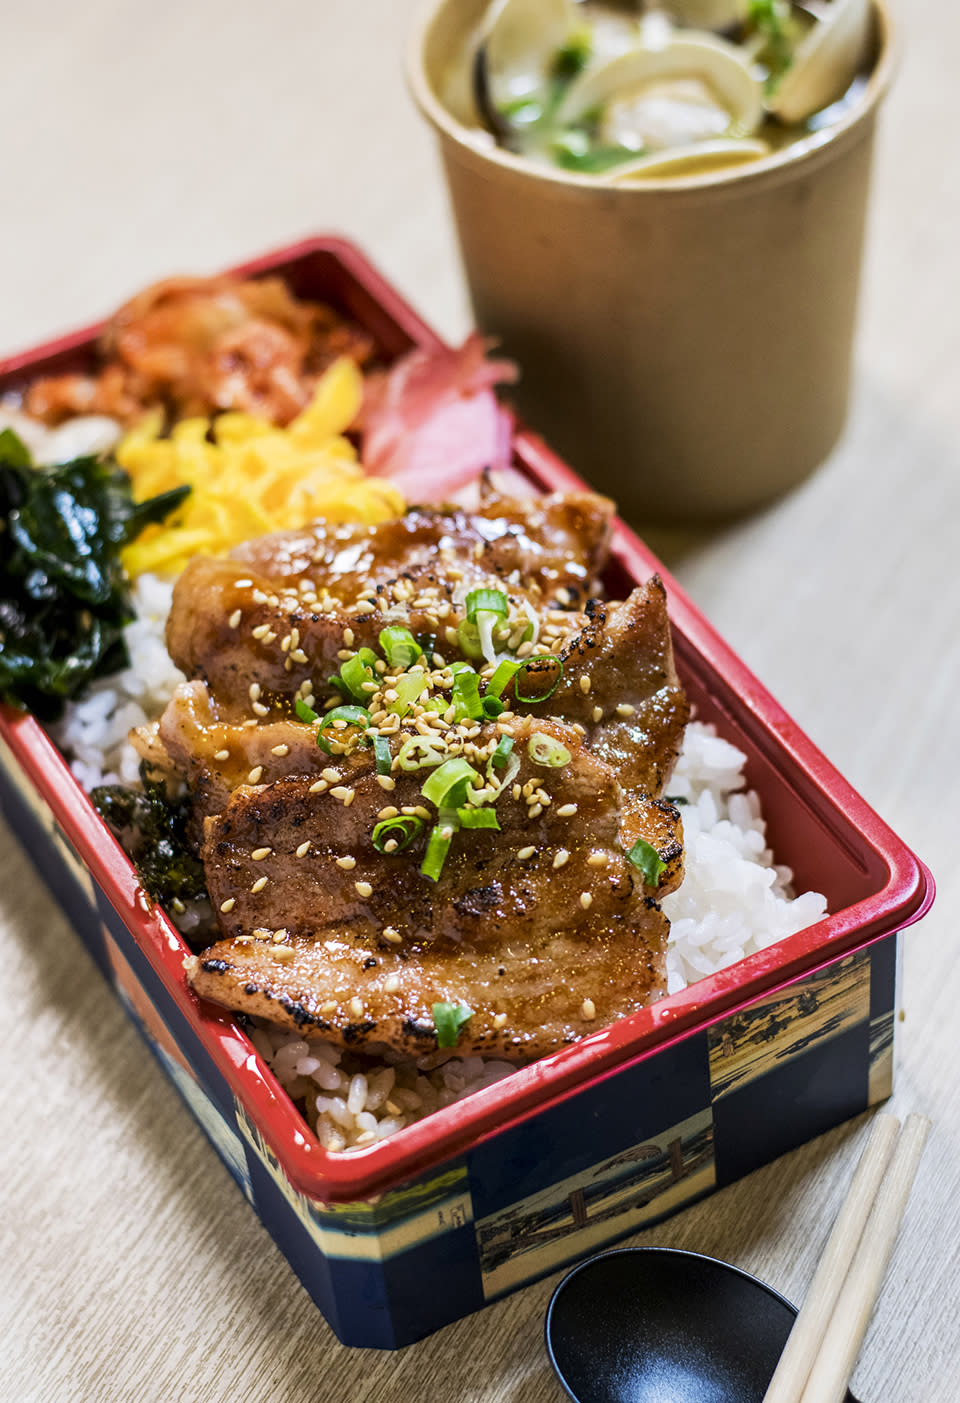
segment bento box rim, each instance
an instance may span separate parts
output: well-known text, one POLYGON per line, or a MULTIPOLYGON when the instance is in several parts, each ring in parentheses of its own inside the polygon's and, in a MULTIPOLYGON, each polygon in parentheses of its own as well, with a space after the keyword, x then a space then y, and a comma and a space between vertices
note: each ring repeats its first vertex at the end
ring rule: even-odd
MULTIPOLYGON (((932 904, 935 886, 926 867, 843 778, 735 654, 635 533, 617 518, 612 553, 635 579, 657 571, 665 583, 673 627, 726 681, 769 738, 770 750, 785 751, 818 791, 838 809, 887 871, 881 890, 583 1040, 517 1071, 514 1075, 432 1115, 373 1146, 341 1155, 325 1152, 230 1012, 198 999, 188 987, 182 962, 190 952, 166 915, 143 895, 130 861, 100 819, 59 752, 33 717, 0 706, 0 733, 91 874, 122 919, 161 982, 251 1120, 263 1134, 295 1190, 319 1201, 348 1202, 375 1197, 432 1169, 488 1139, 733 1014, 745 1006, 918 920, 932 904)), ((228 270, 239 277, 280 273, 320 252, 330 257, 346 279, 358 285, 413 344, 437 348, 445 344, 356 246, 342 237, 319 235, 258 257, 228 270)), ((516 465, 536 485, 556 492, 588 487, 538 436, 519 424, 516 436, 516 465)), ((0 360, 0 382, 50 357, 83 348, 101 334, 101 322, 0 360)))

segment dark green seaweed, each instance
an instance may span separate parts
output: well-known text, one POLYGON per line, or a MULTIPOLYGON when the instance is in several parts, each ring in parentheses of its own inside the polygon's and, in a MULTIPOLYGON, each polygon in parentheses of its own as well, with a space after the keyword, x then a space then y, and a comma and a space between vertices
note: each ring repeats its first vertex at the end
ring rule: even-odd
POLYGON ((162 521, 183 501, 190 488, 179 488, 139 504, 133 502, 128 475, 110 460, 87 457, 52 467, 33 467, 28 451, 12 430, 0 431, 0 699, 48 721, 61 716, 65 702, 77 696, 94 678, 114 672, 128 663, 122 628, 134 618, 128 581, 119 554, 150 523, 162 521))

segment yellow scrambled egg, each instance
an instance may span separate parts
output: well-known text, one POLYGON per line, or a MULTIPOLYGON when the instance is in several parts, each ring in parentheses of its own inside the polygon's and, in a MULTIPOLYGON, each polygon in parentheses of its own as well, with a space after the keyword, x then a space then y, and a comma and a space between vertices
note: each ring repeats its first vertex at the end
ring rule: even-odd
POLYGON ((211 420, 201 416, 177 422, 168 438, 162 438, 162 413, 151 413, 120 442, 115 457, 130 476, 135 499, 142 500, 187 483, 193 489, 183 504, 163 525, 150 526, 123 553, 124 564, 131 577, 147 571, 168 575, 178 573, 194 553, 220 554, 250 537, 279 530, 300 528, 312 520, 378 522, 400 514, 406 505, 400 493, 387 480, 367 476, 357 460, 356 450, 344 434, 358 414, 363 392, 362 374, 354 362, 344 356, 322 375, 310 404, 284 429, 246 413, 227 412, 211 420))

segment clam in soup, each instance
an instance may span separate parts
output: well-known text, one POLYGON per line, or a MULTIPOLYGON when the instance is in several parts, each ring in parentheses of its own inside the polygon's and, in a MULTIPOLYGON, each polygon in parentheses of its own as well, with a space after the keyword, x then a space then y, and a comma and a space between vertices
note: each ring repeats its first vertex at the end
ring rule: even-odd
POLYGON ((502 148, 533 161, 616 183, 686 174, 752 161, 832 124, 850 107, 865 84, 872 48, 872 14, 869 0, 669 0, 662 6, 609 7, 586 0, 493 0, 484 15, 467 67, 452 78, 450 107, 471 112, 473 120, 502 148))

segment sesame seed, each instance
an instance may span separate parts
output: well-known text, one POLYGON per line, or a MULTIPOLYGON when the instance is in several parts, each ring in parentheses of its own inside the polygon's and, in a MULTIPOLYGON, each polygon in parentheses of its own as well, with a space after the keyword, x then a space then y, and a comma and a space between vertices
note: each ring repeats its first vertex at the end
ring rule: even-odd
POLYGON ((531 845, 518 850, 517 857, 520 860, 526 860, 533 856, 536 850, 535 846, 531 845))
POLYGON ((260 588, 253 591, 252 596, 253 600, 258 604, 264 604, 268 602, 268 597, 260 588))
POLYGON ((256 627, 251 631, 252 637, 259 640, 263 638, 265 634, 269 631, 269 624, 264 623, 256 627))
POLYGON ((215 753, 213 758, 218 761, 224 761, 228 759, 230 753, 228 749, 221 749, 215 753))
POLYGON ((337 783, 341 778, 341 774, 337 770, 330 768, 326 768, 321 772, 323 779, 333 784, 337 783))
POLYGON ((569 803, 563 805, 556 810, 559 817, 573 817, 577 812, 578 806, 574 803, 569 803))
POLYGON ((332 796, 337 799, 345 801, 348 794, 354 792, 347 787, 342 785, 336 785, 330 791, 332 796))
POLYGON ((242 617, 242 610, 238 608, 231 613, 228 620, 228 626, 232 629, 236 629, 240 624, 242 617))
POLYGON ((268 630, 264 635, 263 639, 264 643, 269 644, 276 640, 277 634, 272 630, 268 630))
POLYGON ((260 861, 269 856, 272 850, 269 846, 265 846, 256 849, 252 851, 251 856, 254 861, 260 861))
POLYGON ((580 894, 579 901, 582 908, 587 911, 592 904, 593 898, 590 892, 585 891, 580 894))
POLYGON ((358 600, 354 607, 353 612, 361 615, 365 615, 374 612, 375 608, 374 603, 369 600, 358 600))
POLYGON ((394 790, 396 786, 395 780, 390 775, 377 775, 377 783, 385 790, 389 792, 394 790))
POLYGON ((377 816, 378 820, 384 820, 398 816, 399 810, 394 806, 386 806, 378 812, 377 816))
POLYGON ((514 783, 512 790, 512 795, 515 800, 519 800, 522 795, 522 786, 518 783, 514 783))
POLYGON ((616 710, 618 715, 622 717, 628 717, 635 714, 635 708, 633 705, 626 703, 617 704, 616 710))
POLYGON ((249 685, 249 696, 251 701, 255 701, 259 699, 261 689, 259 683, 254 682, 249 685))
POLYGON ((349 788, 343 800, 344 807, 349 807, 355 799, 355 789, 349 788))
POLYGON ((393 927, 388 925, 383 928, 381 933, 383 938, 390 943, 401 943, 402 937, 398 931, 393 927))
POLYGON ((310 840, 305 840, 296 850, 296 856, 300 858, 304 857, 310 849, 311 845, 310 840))
POLYGON ((328 1000, 321 1005, 320 1011, 322 1014, 329 1015, 335 1012, 337 1008, 337 1004, 335 1000, 328 1000))
POLYGON ((391 853, 397 850, 399 845, 397 839, 389 838, 384 845, 384 849, 385 853, 391 853))
POLYGON ((290 656, 291 660, 299 664, 304 664, 308 662, 308 655, 301 649, 300 648, 291 651, 290 656))
POLYGON ((342 870, 352 870, 356 865, 356 860, 354 856, 346 855, 336 859, 336 863, 342 870))
POLYGON ((564 866, 569 859, 570 855, 568 850, 561 848, 556 852, 552 865, 554 869, 558 869, 564 866))
POLYGON ((497 1029, 504 1027, 507 1021, 507 1013, 499 1013, 494 1016, 493 1021, 493 1026, 497 1029))
POLYGON ((596 1008, 593 1000, 589 998, 585 998, 582 1003, 581 1010, 582 1017, 586 1020, 593 1020, 596 1016, 596 1008))
POLYGON ((222 913, 227 914, 235 908, 236 901, 234 897, 230 897, 222 902, 219 909, 222 913))
POLYGON ((266 886, 268 879, 266 876, 262 876, 255 881, 251 887, 250 890, 252 894, 258 894, 266 886))
POLYGON ((599 723, 602 719, 603 715, 602 708, 596 705, 592 710, 592 719, 594 723, 599 723))
POLYGON ((280 962, 291 962, 295 957, 295 952, 293 948, 284 944, 279 944, 274 946, 271 953, 274 959, 280 962))
POLYGON ((591 677, 585 674, 580 676, 579 683, 580 689, 585 695, 590 693, 591 687, 591 677))
POLYGON ((354 884, 359 897, 368 898, 373 894, 373 887, 369 882, 363 881, 359 881, 354 884))
POLYGON ((327 789, 328 783, 326 780, 322 779, 317 781, 309 787, 309 792, 314 793, 322 793, 327 789))
POLYGON ((279 928, 273 932, 272 940, 277 944, 285 942, 289 937, 289 931, 285 928, 279 928))
POLYGON ((363 1004, 359 998, 355 997, 350 1000, 349 1009, 351 1016, 358 1020, 363 1014, 363 1004))
POLYGON ((540 803, 534 803, 528 810, 528 818, 532 819, 540 816, 543 811, 543 805, 540 803))
POLYGON ((248 783, 255 785, 259 783, 263 772, 263 766, 257 765, 248 773, 248 783))
POLYGON ((345 627, 343 634, 343 642, 346 648, 352 648, 354 644, 355 638, 354 631, 349 627, 345 627))
POLYGON ((239 579, 234 582, 235 588, 248 588, 253 584, 252 579, 248 578, 242 578, 244 579, 239 579))
POLYGON ((606 867, 608 862, 608 855, 604 852, 593 852, 588 856, 587 861, 589 866, 600 868, 606 867))
POLYGON ((290 752, 290 747, 286 744, 279 744, 272 748, 271 752, 274 756, 283 757, 287 756, 290 752))
POLYGON ((252 703, 251 710, 258 716, 263 717, 268 714, 268 707, 259 701, 257 701, 252 703))

